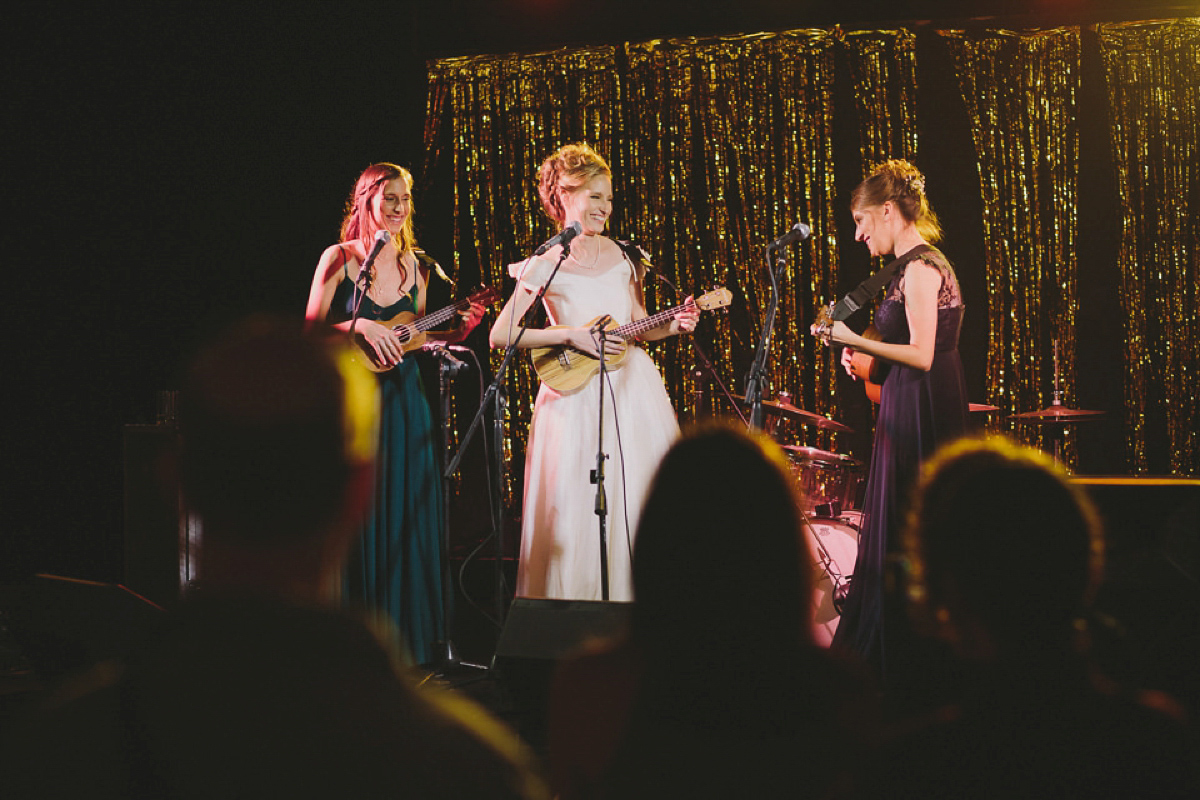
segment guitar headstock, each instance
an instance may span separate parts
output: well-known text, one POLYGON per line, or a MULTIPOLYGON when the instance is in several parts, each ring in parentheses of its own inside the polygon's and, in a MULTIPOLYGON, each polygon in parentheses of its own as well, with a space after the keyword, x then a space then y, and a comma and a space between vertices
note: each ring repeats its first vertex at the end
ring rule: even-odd
POLYGON ((827 345, 830 344, 829 336, 834 322, 833 313, 835 306, 835 302, 831 301, 828 305, 821 306, 818 310, 817 317, 814 323, 814 335, 824 340, 827 345))
POLYGON ((483 305, 490 305, 498 301, 501 297, 499 292, 494 286, 484 286, 470 295, 468 298, 468 302, 477 303, 483 305))
POLYGON ((694 304, 701 310, 708 311, 727 306, 731 304, 732 300, 732 293, 726 288, 722 287, 718 287, 694 299, 694 304))

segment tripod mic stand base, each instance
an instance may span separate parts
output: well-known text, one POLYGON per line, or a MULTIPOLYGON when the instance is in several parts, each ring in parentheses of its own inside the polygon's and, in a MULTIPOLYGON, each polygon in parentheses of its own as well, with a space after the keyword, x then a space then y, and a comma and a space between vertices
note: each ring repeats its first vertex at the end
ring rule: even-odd
POLYGON ((453 642, 449 639, 435 643, 439 653, 438 660, 421 666, 429 673, 422 682, 436 681, 456 687, 484 679, 489 676, 489 666, 462 661, 453 642))

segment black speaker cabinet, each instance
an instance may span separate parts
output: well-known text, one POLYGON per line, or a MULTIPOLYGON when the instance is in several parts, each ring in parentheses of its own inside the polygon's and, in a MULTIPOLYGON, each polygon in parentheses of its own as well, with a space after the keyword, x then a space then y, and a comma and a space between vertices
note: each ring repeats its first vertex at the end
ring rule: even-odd
POLYGON ((178 433, 173 425, 127 425, 124 430, 124 583, 132 590, 159 604, 169 604, 177 600, 187 583, 195 577, 195 558, 200 536, 198 522, 185 514, 177 485, 167 467, 167 459, 176 445, 178 433))
POLYGON ((527 598, 517 597, 512 604, 498 643, 493 665, 501 686, 505 688, 525 723, 518 726, 523 734, 537 742, 543 732, 550 680, 557 661, 590 639, 615 635, 627 625, 631 603, 527 598))
POLYGON ((1104 519, 1107 538, 1106 574, 1098 595, 1091 635, 1101 668, 1111 676, 1134 686, 1164 690, 1189 706, 1193 714, 1200 712, 1200 622, 1200 589, 1195 580, 1200 571, 1200 479, 1135 477, 1076 477, 1073 482, 1084 487, 1104 519))

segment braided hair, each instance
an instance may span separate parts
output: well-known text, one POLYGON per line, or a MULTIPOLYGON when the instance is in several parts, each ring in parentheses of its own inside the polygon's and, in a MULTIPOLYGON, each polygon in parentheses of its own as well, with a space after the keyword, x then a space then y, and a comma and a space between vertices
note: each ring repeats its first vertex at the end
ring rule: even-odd
POLYGON ((559 195, 560 189, 571 193, 600 175, 611 177, 612 173, 608 163, 589 144, 580 142, 563 146, 545 160, 539 170, 538 191, 545 213, 560 226, 564 223, 566 213, 559 195))

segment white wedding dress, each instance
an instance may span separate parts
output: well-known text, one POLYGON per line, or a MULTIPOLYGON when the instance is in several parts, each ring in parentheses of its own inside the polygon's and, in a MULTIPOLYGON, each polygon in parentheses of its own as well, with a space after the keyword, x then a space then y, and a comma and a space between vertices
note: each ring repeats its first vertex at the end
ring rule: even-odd
MULTIPOLYGON (((599 518, 595 512, 596 488, 589 476, 596 467, 599 395, 598 374, 579 389, 563 394, 542 383, 536 401, 527 445, 521 548, 516 592, 517 596, 590 600, 602 600, 599 518)), ((634 533, 649 484, 663 455, 679 435, 678 423, 660 374, 649 356, 631 341, 621 368, 609 371, 604 406, 605 485, 608 509, 607 524, 610 601, 632 600, 631 561, 634 533)), ((544 297, 551 325, 581 326, 606 313, 621 325, 631 320, 631 264, 625 259, 589 273, 559 271, 544 297)), ((554 269, 554 261, 538 258, 531 260, 519 280, 526 290, 536 293, 554 269)), ((512 265, 514 275, 522 265, 512 265)))

